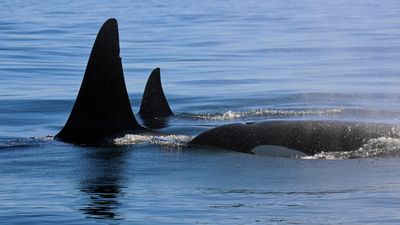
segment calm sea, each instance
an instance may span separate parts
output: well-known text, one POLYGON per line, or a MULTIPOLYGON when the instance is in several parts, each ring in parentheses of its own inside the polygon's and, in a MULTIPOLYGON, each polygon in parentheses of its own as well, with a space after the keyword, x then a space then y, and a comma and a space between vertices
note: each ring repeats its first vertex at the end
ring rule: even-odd
POLYGON ((303 120, 314 119, 387 123, 400 124, 400 1, 238 1, 98 1, 2 0, 0 7, 0 224, 400 224, 400 140, 382 137, 352 153, 322 153, 311 157, 295 159, 242 154, 235 152, 185 147, 185 143, 200 132, 222 124, 268 120, 303 120), (51 139, 65 123, 77 94, 94 39, 102 23, 112 16, 119 20, 121 53, 127 87, 134 111, 137 112, 147 77, 153 68, 160 67, 165 93, 176 115, 162 131, 174 134, 168 137, 127 136, 119 140, 121 146, 113 148, 82 148, 51 139))

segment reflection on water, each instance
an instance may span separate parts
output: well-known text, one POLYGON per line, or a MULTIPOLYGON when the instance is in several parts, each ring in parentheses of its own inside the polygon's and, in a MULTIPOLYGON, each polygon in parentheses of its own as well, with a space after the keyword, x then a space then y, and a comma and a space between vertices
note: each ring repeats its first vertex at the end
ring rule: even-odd
POLYGON ((124 186, 123 185, 125 177, 124 174, 124 160, 127 154, 127 149, 121 148, 104 148, 102 149, 86 149, 90 151, 85 152, 83 157, 86 162, 84 163, 85 167, 84 176, 81 180, 80 185, 80 190, 87 195, 88 202, 80 209, 88 218, 103 219, 123 219, 121 215, 117 212, 120 205, 119 199, 123 193, 124 186))
POLYGON ((80 210, 86 214, 88 218, 107 219, 118 219, 120 215, 116 211, 119 204, 118 201, 118 197, 121 191, 118 184, 119 180, 113 180, 113 178, 98 178, 94 180, 86 180, 82 186, 81 191, 86 193, 90 198, 89 204, 80 210))

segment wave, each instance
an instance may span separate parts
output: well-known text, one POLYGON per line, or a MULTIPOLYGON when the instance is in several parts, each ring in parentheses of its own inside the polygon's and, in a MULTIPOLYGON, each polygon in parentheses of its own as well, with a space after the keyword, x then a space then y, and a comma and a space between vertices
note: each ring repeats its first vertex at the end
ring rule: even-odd
POLYGON ((380 138, 371 139, 365 144, 357 150, 353 151, 333 152, 324 152, 318 153, 312 156, 300 157, 303 159, 326 159, 330 160, 353 159, 367 158, 394 157, 400 157, 400 139, 396 138, 384 137, 378 137, 380 138))
POLYGON ((165 148, 173 149, 177 149, 180 150, 188 145, 188 144, 193 138, 194 137, 183 135, 144 135, 128 134, 123 137, 114 139, 114 144, 117 145, 123 145, 146 144, 153 144, 161 146, 165 148))
POLYGON ((338 109, 315 110, 289 110, 267 109, 261 109, 253 110, 242 112, 235 112, 230 110, 224 113, 196 113, 198 114, 186 113, 177 115, 182 118, 190 119, 205 120, 233 120, 245 118, 250 117, 264 117, 268 116, 272 117, 293 116, 321 115, 327 115, 338 114, 343 112, 343 108, 336 108, 338 109))
POLYGON ((0 143, 0 150, 3 149, 19 148, 36 147, 40 146, 42 143, 48 141, 53 140, 53 137, 51 136, 45 136, 47 137, 43 137, 23 138, 11 139, 1 140, 0 143))

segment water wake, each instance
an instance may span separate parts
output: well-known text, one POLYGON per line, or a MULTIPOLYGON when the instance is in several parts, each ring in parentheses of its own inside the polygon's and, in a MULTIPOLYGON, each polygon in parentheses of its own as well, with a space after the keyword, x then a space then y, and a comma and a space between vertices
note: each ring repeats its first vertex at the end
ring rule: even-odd
POLYGON ((178 115, 183 118, 189 119, 206 120, 233 120, 252 117, 277 117, 298 116, 321 115, 329 115, 342 113, 344 109, 338 108, 337 109, 315 110, 288 110, 266 109, 259 109, 242 112, 235 112, 230 110, 224 113, 199 113, 195 114, 187 113, 178 115))
POLYGON ((0 150, 4 149, 19 148, 35 147, 39 146, 45 142, 51 140, 53 140, 53 137, 49 136, 45 137, 37 138, 20 138, 12 139, 0 140, 0 150))
POLYGON ((114 144, 119 145, 123 145, 146 144, 153 144, 161 146, 165 148, 172 149, 176 149, 180 150, 184 147, 186 147, 193 137, 184 135, 144 135, 128 134, 123 137, 114 140, 114 144))
POLYGON ((378 137, 380 138, 371 139, 359 149, 355 151, 331 152, 324 152, 318 153, 312 156, 307 156, 301 158, 305 159, 326 159, 330 160, 351 159, 367 158, 386 157, 400 157, 400 139, 396 138, 384 137, 378 137))

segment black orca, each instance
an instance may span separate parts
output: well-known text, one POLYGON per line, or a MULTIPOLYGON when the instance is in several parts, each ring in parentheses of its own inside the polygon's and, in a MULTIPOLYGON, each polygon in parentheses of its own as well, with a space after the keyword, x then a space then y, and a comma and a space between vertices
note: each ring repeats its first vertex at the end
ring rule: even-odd
MULTIPOLYGON (((118 29, 117 20, 109 19, 104 23, 99 32, 93 47, 88 63, 81 87, 71 113, 63 129, 54 137, 58 140, 83 145, 104 145, 113 144, 114 139, 129 133, 149 133, 162 135, 141 126, 136 120, 132 111, 125 84, 120 55, 118 29)), ((286 152, 292 151, 307 155, 312 155, 319 152, 346 151, 357 150, 373 138, 388 137, 400 138, 400 127, 386 124, 370 124, 351 122, 327 121, 267 121, 249 124, 231 124, 215 128, 202 133, 189 142, 189 146, 199 146, 221 148, 247 153, 254 153, 260 150, 266 150, 277 147, 286 152)), ((139 114, 145 119, 151 119, 167 118, 173 115, 162 89, 160 77, 160 69, 156 68, 151 74, 145 89, 139 114)))
POLYGON ((349 151, 358 150, 370 140, 375 138, 384 137, 390 137, 399 138, 399 127, 387 124, 373 124, 350 122, 328 121, 266 121, 249 124, 229 124, 206 131, 194 138, 189 144, 195 146, 201 146, 227 149, 245 153, 255 153, 261 150, 266 151, 271 150, 277 147, 298 151, 300 155, 313 155, 322 151, 327 152, 349 151))
POLYGON ((174 115, 169 105, 164 93, 161 82, 160 73, 160 68, 155 68, 151 73, 146 84, 139 112, 139 114, 143 121, 145 126, 152 129, 164 128, 167 124, 168 118, 174 115))
POLYGON ((137 122, 132 111, 125 83, 120 55, 118 25, 116 19, 109 19, 103 25, 100 30, 94 43, 79 92, 69 117, 65 125, 62 129, 54 138, 58 140, 75 144, 84 145, 105 145, 113 143, 114 138, 122 136, 128 133, 140 133, 149 131, 137 122))

